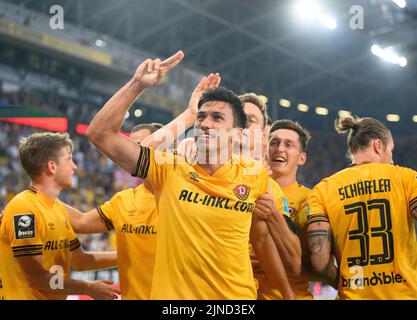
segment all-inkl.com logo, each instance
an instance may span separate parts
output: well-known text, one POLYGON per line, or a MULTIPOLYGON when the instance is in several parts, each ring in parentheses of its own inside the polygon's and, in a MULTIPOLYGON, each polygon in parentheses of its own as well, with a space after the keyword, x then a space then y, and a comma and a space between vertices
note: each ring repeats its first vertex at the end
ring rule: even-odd
POLYGON ((235 195, 238 199, 243 201, 247 199, 249 195, 250 191, 250 190, 249 186, 242 184, 243 185, 239 185, 234 188, 233 191, 235 195))

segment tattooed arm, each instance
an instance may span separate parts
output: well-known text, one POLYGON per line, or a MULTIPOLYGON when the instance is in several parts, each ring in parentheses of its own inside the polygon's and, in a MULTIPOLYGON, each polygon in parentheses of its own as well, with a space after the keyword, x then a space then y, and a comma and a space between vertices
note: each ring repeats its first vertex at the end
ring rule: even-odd
POLYGON ((314 222, 309 225, 307 231, 308 244, 311 254, 311 264, 313 271, 319 275, 321 279, 329 284, 336 289, 338 285, 338 270, 334 263, 331 253, 331 234, 330 223, 322 221, 320 222, 314 222))

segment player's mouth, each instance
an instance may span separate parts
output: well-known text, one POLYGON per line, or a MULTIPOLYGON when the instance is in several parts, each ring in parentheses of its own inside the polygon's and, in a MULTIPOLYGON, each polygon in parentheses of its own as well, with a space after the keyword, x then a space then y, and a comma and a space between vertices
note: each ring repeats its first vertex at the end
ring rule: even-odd
POLYGON ((287 160, 285 157, 281 156, 278 156, 273 158, 272 157, 272 162, 278 164, 284 164, 288 161, 287 160))

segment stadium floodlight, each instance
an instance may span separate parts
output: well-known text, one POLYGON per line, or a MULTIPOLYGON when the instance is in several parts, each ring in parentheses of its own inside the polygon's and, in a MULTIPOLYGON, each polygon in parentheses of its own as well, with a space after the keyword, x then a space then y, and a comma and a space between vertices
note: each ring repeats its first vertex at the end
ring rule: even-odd
POLYGON ((299 0, 295 5, 295 13, 298 19, 303 22, 318 22, 327 28, 334 30, 337 26, 337 21, 329 14, 322 9, 315 0, 299 0))
POLYGON ((375 44, 371 46, 371 51, 372 53, 385 61, 389 62, 393 64, 396 64, 404 68, 407 64, 407 60, 404 56, 400 56, 394 51, 392 47, 382 48, 378 45, 375 44))
POLYGON ((405 8, 407 3, 406 4, 406 0, 391 0, 401 8, 405 8))
POLYGON ((97 39, 95 43, 97 47, 102 47, 102 48, 106 46, 106 42, 105 41, 101 39, 97 39))
POLYGON ((412 120, 413 122, 417 122, 417 115, 413 115, 412 120))
POLYGON ((315 111, 316 113, 316 114, 324 116, 328 115, 329 111, 328 108, 324 107, 316 107, 315 111))
POLYGON ((280 99, 279 102, 280 106, 287 108, 289 108, 291 106, 291 102, 289 100, 285 99, 280 99))
POLYGON ((134 112, 134 116, 138 118, 142 116, 143 113, 141 109, 136 109, 134 112))
POLYGON ((309 106, 305 104, 298 104, 297 109, 302 112, 308 112, 309 108, 309 106))
POLYGON ((329 15, 327 14, 320 14, 317 18, 320 23, 324 26, 332 30, 336 28, 337 27, 337 23, 335 19, 329 15))
POLYGON ((400 116, 397 114, 387 114, 386 119, 388 120, 386 121, 392 122, 396 122, 400 121, 400 116))
POLYGON ((340 118, 341 117, 347 117, 351 115, 351 112, 346 110, 339 110, 338 114, 340 118))

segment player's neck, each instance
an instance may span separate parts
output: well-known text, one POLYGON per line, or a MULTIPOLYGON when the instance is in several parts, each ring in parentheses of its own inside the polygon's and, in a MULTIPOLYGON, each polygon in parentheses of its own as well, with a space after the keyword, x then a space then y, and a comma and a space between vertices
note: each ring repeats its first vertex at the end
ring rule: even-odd
POLYGON ((280 186, 281 188, 285 188, 291 185, 297 181, 296 178, 296 171, 286 175, 282 175, 276 174, 273 172, 271 176, 280 186))
POLYGON ((217 171, 222 166, 229 161, 232 156, 231 152, 224 154, 225 151, 219 150, 221 151, 216 154, 215 152, 213 156, 211 156, 212 152, 208 152, 200 156, 199 154, 197 158, 197 163, 207 174, 211 175, 217 171))
POLYGON ((55 201, 59 195, 61 190, 54 182, 34 181, 32 181, 31 186, 45 195, 52 201, 55 201))
POLYGON ((371 152, 367 152, 366 151, 358 153, 357 153, 353 155, 353 158, 352 165, 358 165, 366 163, 372 163, 377 162, 377 163, 381 162, 379 156, 371 152))

